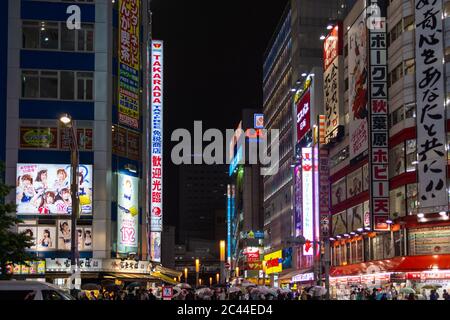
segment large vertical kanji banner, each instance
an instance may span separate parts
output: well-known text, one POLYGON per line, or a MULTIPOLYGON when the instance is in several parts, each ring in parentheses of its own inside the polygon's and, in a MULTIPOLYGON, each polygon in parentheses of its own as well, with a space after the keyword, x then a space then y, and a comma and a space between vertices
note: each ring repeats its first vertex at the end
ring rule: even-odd
POLYGON ((126 125, 135 129, 139 129, 140 105, 140 13, 140 0, 119 0, 119 42, 118 54, 119 58, 118 83, 118 123, 126 125))
POLYGON ((389 219, 389 190, 388 157, 389 151, 388 146, 389 140, 388 117, 388 96, 387 73, 387 39, 385 15, 381 16, 381 11, 379 6, 369 7, 367 11, 368 16, 366 25, 369 27, 369 53, 370 59, 369 64, 370 94, 369 98, 370 108, 369 116, 370 146, 370 169, 371 173, 370 182, 370 191, 371 195, 370 200, 371 205, 370 210, 372 214, 373 229, 377 231, 389 231, 389 226, 386 221, 389 219))
POLYGON ((443 33, 442 0, 427 1, 423 0, 415 0, 415 18, 416 30, 415 34, 416 72, 417 133, 418 173, 418 185, 419 205, 422 212, 433 212, 446 211, 448 207, 448 195, 446 185, 446 166, 447 162, 446 149, 446 129, 445 125, 446 117, 444 100, 445 100, 443 57, 443 33))

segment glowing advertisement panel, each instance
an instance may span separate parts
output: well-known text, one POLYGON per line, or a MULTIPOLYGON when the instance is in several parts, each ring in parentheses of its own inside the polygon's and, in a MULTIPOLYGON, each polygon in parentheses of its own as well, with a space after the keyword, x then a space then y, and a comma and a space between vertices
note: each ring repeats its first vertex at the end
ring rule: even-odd
POLYGON ((150 65, 151 79, 150 84, 151 116, 150 159, 151 173, 150 182, 150 228, 151 232, 150 237, 151 257, 158 262, 160 261, 161 244, 161 238, 163 215, 163 41, 154 40, 151 44, 151 53, 150 65))
POLYGON ((139 129, 140 105, 140 73, 139 75, 140 66, 140 1, 132 0, 119 0, 119 48, 118 53, 119 57, 118 84, 119 92, 118 107, 119 115, 118 119, 120 124, 126 125, 135 129, 139 129))
POLYGON ((139 179, 135 177, 119 173, 118 176, 118 205, 117 232, 118 236, 117 243, 117 251, 120 253, 138 252, 139 228, 139 179))
MULTIPOLYGON (((313 241, 314 231, 313 227, 314 225, 314 221, 313 184, 313 161, 312 148, 302 148, 302 192, 303 208, 302 230, 305 240, 313 241)), ((313 249, 306 250, 305 246, 303 246, 303 256, 309 256, 313 255, 313 249)))
MULTIPOLYGON (((71 179, 71 166, 68 164, 17 164, 17 173, 16 202, 18 215, 70 215, 72 207, 70 187, 71 179)), ((79 165, 79 183, 80 215, 92 215, 92 165, 79 165)))

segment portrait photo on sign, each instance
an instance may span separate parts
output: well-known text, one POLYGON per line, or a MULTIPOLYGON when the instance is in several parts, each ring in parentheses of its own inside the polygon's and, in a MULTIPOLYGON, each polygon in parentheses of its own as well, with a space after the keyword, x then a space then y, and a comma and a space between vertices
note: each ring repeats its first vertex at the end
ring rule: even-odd
POLYGON ((38 251, 52 250, 56 249, 56 227, 54 226, 39 226, 38 228, 38 232, 37 245, 38 251))
POLYGON ((28 249, 35 250, 36 248, 36 240, 38 231, 36 226, 19 226, 18 229, 18 233, 25 233, 26 235, 31 237, 32 239, 31 241, 33 245, 28 249))
POLYGON ((61 250, 71 250, 71 221, 69 220, 58 220, 58 249, 61 250))

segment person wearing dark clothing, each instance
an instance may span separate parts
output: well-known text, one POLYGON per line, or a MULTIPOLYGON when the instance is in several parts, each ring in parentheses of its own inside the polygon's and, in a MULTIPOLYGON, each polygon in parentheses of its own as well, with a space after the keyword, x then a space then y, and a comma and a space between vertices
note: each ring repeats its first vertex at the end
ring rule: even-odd
POLYGON ((415 300, 415 294, 414 293, 410 293, 407 299, 408 300, 415 300))
POLYGON ((443 292, 443 299, 446 300, 450 300, 450 296, 448 292, 446 292, 448 291, 444 289, 443 292))
POLYGON ((439 294, 435 291, 437 290, 432 290, 430 296, 430 300, 438 300, 439 298, 439 294))

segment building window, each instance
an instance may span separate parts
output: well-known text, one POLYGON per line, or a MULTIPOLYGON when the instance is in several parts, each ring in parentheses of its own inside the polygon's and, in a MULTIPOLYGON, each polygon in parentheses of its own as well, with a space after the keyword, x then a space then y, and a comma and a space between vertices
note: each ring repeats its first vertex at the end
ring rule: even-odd
POLYGON ((92 72, 77 72, 77 99, 80 100, 93 100, 93 76, 92 72))
POLYGON ((401 174, 405 172, 405 152, 404 143, 401 143, 390 150, 389 158, 390 158, 389 164, 389 168, 390 178, 392 178, 401 174))
POLYGON ((406 31, 410 31, 415 29, 415 20, 413 15, 411 15, 404 18, 403 19, 403 30, 406 31))
POLYGON ((22 98, 33 99, 50 99, 73 100, 93 100, 93 72, 56 71, 45 71, 23 70, 22 73, 22 98), (77 93, 75 98, 75 92, 77 93))
POLYGON ((407 140, 406 143, 406 171, 408 172, 415 171, 418 163, 417 161, 416 146, 416 140, 414 139, 412 140, 407 140))
POLYGON ((397 66, 389 73, 388 80, 388 85, 389 87, 393 85, 395 83, 402 78, 403 74, 403 65, 402 63, 397 66))
POLYGON ((409 59, 404 61, 404 75, 408 75, 409 74, 414 75, 415 73, 415 60, 413 59, 409 59))
POLYGON ((405 186, 402 186, 398 188, 390 191, 390 215, 391 219, 396 219, 400 217, 402 217, 406 215, 406 203, 405 186))
POLYGON ((94 24, 81 24, 81 29, 77 30, 69 30, 64 22, 32 21, 23 21, 22 30, 22 45, 24 49, 60 50, 67 51, 71 51, 90 52, 94 51, 94 24))
POLYGON ((407 209, 408 215, 413 215, 417 213, 418 203, 418 187, 417 183, 413 183, 415 184, 408 184, 407 187, 407 209))

